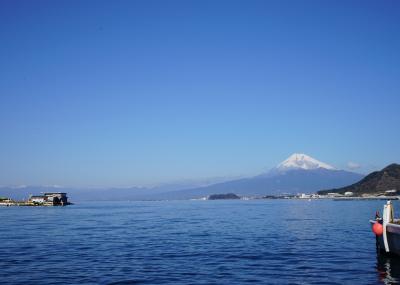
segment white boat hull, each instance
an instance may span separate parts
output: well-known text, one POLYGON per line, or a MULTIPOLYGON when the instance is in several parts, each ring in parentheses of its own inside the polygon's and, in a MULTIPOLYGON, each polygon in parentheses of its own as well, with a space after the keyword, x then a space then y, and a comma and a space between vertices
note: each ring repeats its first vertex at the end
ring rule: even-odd
MULTIPOLYGON (((386 230, 387 242, 389 251, 387 252, 385 248, 384 241, 384 236, 382 235, 376 237, 377 239, 377 246, 379 250, 384 252, 393 254, 398 255, 400 256, 400 225, 395 223, 387 223, 386 226, 386 230)), ((370 220, 372 221, 370 221, 372 225, 378 222, 379 221, 370 220)))

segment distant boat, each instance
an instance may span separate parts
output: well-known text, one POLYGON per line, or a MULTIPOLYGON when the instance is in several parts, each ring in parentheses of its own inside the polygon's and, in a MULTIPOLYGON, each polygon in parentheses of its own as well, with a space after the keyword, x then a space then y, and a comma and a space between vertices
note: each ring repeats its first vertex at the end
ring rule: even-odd
POLYGON ((394 254, 400 256, 400 219, 394 219, 394 209, 391 201, 387 201, 387 202, 384 206, 382 217, 379 217, 379 213, 377 212, 375 220, 369 220, 372 225, 372 229, 376 236, 376 243, 377 249, 381 252, 389 254, 394 254))

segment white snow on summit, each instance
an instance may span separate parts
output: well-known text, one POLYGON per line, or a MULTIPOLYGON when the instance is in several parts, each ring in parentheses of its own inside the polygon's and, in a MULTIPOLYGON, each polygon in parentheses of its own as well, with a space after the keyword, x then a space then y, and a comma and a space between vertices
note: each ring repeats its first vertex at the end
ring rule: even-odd
POLYGON ((294 169, 300 169, 309 170, 321 168, 331 170, 335 170, 335 168, 325 163, 319 161, 305 154, 293 153, 289 158, 282 162, 277 166, 277 169, 282 171, 294 169))

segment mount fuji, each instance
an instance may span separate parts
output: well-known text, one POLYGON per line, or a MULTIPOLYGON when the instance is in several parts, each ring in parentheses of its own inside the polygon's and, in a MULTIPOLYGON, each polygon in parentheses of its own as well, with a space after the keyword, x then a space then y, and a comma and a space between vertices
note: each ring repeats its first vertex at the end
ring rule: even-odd
POLYGON ((296 169, 310 170, 319 169, 336 170, 335 168, 325 163, 319 161, 305 154, 302 154, 294 153, 287 159, 279 164, 276 168, 280 171, 284 171, 296 169))
POLYGON ((161 194, 161 198, 170 199, 175 199, 198 198, 213 194, 234 193, 240 195, 277 195, 284 194, 313 193, 322 189, 329 189, 343 187, 361 180, 364 176, 361 174, 338 169, 326 163, 320 161, 305 154, 295 153, 269 171, 253 177, 238 179, 215 184, 209 186, 177 191, 161 194))
POLYGON ((45 186, 7 187, 0 187, 0 196, 11 197, 15 199, 20 199, 28 197, 31 193, 49 192, 56 191, 67 192, 73 201, 82 200, 93 200, 93 197, 98 200, 134 200, 183 199, 198 198, 213 194, 217 194, 234 193, 240 195, 258 195, 256 196, 285 194, 312 193, 324 189, 330 189, 343 187, 357 182, 363 178, 363 175, 338 169, 326 163, 317 160, 305 154, 295 153, 285 160, 269 171, 253 177, 227 180, 214 180, 207 183, 197 183, 197 185, 188 183, 183 183, 176 185, 167 185, 151 188, 134 187, 130 188, 90 189, 84 190, 80 189, 45 186))

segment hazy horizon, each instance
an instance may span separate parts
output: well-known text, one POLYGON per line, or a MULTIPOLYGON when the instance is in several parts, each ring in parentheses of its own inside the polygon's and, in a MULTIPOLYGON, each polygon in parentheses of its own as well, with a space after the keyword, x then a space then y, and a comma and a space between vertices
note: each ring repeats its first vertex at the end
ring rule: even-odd
MULTIPOLYGON (((265 174, 278 168, 279 164, 276 164, 274 167, 266 169, 261 170, 255 173, 249 173, 240 175, 232 176, 216 176, 212 177, 186 178, 160 182, 158 183, 148 184, 116 185, 110 185, 106 186, 91 184, 93 185, 63 185, 55 184, 51 185, 47 184, 40 184, 32 185, 34 184, 4 185, 0 184, 0 188, 8 188, 21 189, 29 187, 57 188, 66 188, 87 190, 94 189, 109 189, 116 188, 120 189, 139 188, 147 189, 163 187, 164 186, 173 185, 177 187, 177 189, 185 189, 185 186, 190 187, 188 188, 202 186, 244 178, 250 178, 259 175, 265 174)), ((337 168, 334 170, 342 170, 360 174, 365 175, 369 174, 371 172, 363 173, 359 171, 361 167, 357 164, 355 168, 348 164, 347 169, 337 168)), ((378 171, 382 169, 380 169, 370 170, 372 171, 378 171)), ((283 163, 284 161, 279 162, 283 163)))

